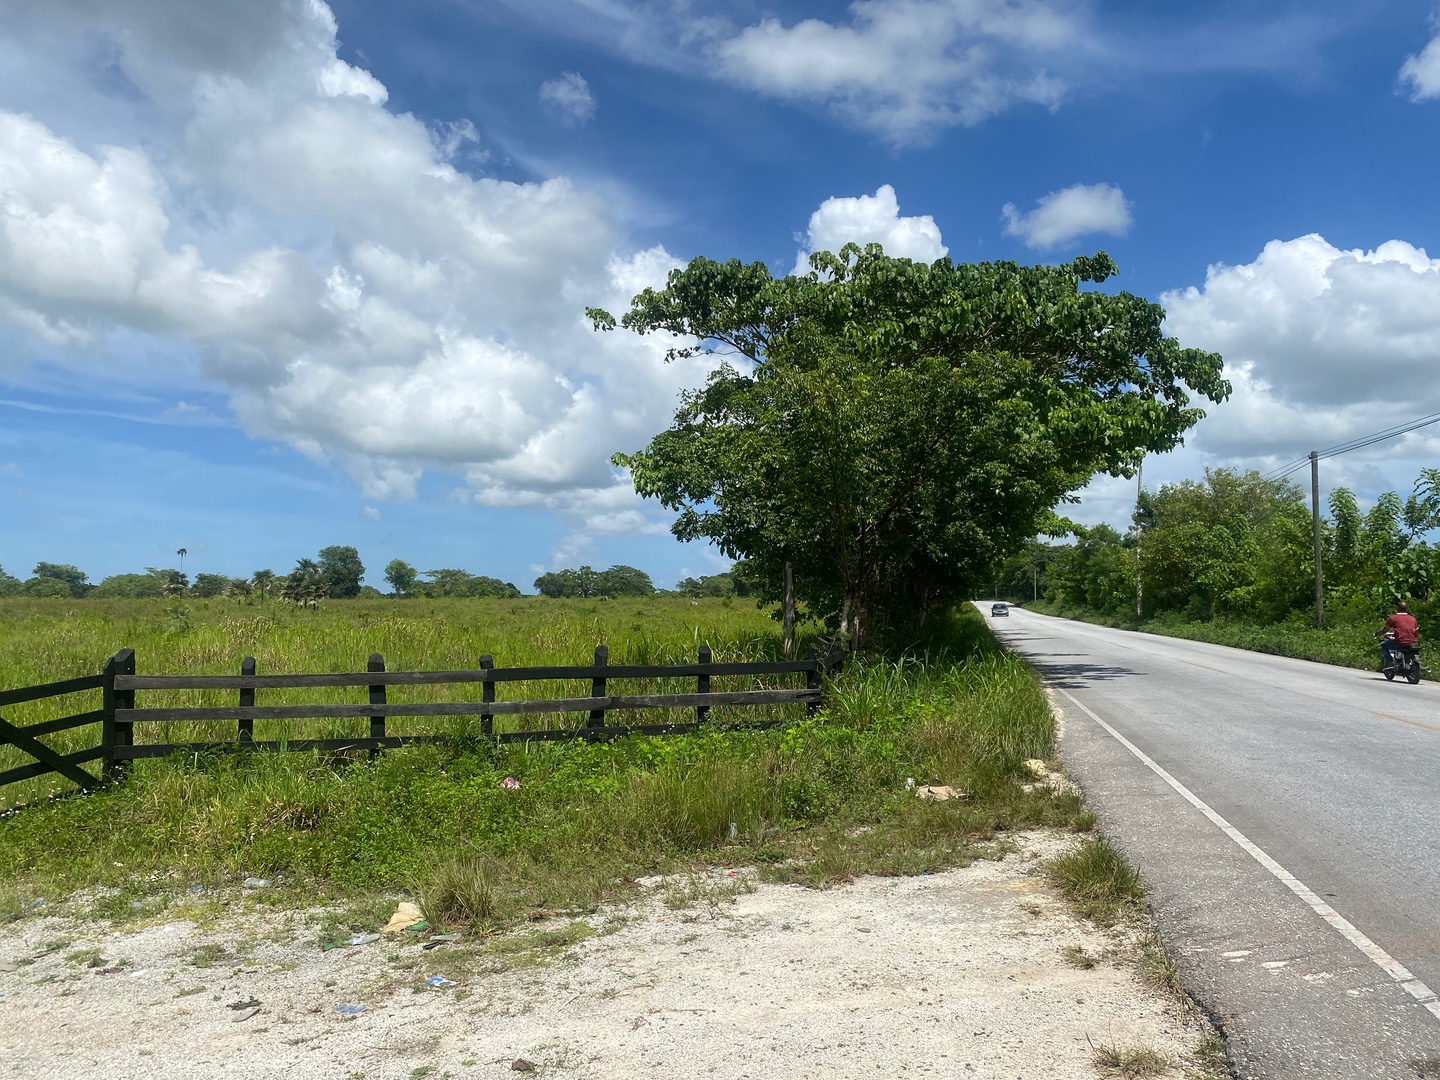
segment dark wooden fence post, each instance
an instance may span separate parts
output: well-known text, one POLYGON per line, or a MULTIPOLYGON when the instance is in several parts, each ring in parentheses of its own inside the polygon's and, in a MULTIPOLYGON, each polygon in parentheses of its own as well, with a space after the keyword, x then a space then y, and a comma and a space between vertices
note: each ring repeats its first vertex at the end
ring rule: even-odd
MULTIPOLYGON (((604 727, 606 711, 603 707, 590 710, 587 728, 604 727)), ((594 667, 601 668, 608 666, 608 646, 600 645, 595 649, 594 658, 594 667)), ((597 698, 607 696, 607 680, 603 677, 593 678, 591 696, 597 698)))
POLYGON ((115 748, 133 745, 133 724, 128 721, 118 721, 116 715, 117 709, 134 708, 135 694, 134 690, 117 690, 115 686, 116 675, 134 675, 136 670, 134 651, 127 648, 119 651, 108 661, 104 669, 105 683, 103 687, 102 712, 102 779, 108 782, 121 780, 126 766, 116 760, 115 748))
MULTIPOLYGON (((699 674, 697 678, 697 693, 708 695, 711 691, 711 676, 707 674, 699 674)), ((712 657, 712 649, 707 645, 701 645, 698 650, 698 660, 700 664, 707 665, 711 663, 712 657)), ((696 723, 704 723, 708 718, 711 707, 702 705, 696 707, 696 723)))
MULTIPOLYGON (((371 715, 369 735, 372 739, 386 737, 386 718, 382 715, 371 715)), ((387 703, 387 690, 384 684, 369 686, 369 701, 371 705, 387 703)), ((367 662, 367 672, 385 672, 385 664, 382 654, 372 653, 367 662)), ((379 747, 371 749, 371 756, 379 754, 379 747)))
POLYGON ((793 656, 796 615, 792 564, 787 561, 784 566, 782 610, 783 617, 782 648, 784 659, 789 660, 793 656))
MULTIPOLYGON (((479 657, 479 667, 487 676, 482 685, 482 701, 486 704, 493 703, 495 699, 495 683, 489 676, 494 667, 493 657, 487 654, 479 657)), ((487 710, 482 709, 481 718, 482 734, 488 737, 493 735, 493 714, 487 710)))
MULTIPOLYGON (((238 740, 242 748, 253 744, 253 719, 242 718, 238 722, 238 740)), ((255 687, 242 687, 239 692, 238 703, 240 707, 253 707, 255 703, 255 687)), ((254 676, 256 672, 256 662, 254 656, 243 658, 241 668, 241 677, 254 676)))
MULTIPOLYGON (((806 671, 806 686, 808 690, 819 690, 821 685, 818 655, 816 647, 812 645, 807 649, 806 660, 814 662, 816 666, 806 671)), ((807 716, 813 716, 819 711, 819 702, 813 702, 807 703, 807 716)))

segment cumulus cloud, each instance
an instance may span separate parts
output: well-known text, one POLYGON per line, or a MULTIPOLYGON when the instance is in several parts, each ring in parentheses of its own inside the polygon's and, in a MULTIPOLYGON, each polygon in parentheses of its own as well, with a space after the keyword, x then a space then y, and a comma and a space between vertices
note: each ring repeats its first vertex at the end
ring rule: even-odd
POLYGON ((1440 97, 1440 33, 1436 34, 1421 52, 1406 59, 1399 72, 1399 79, 1402 85, 1407 85, 1412 100, 1419 101, 1440 97))
POLYGON ((797 275, 809 272, 808 258, 815 251, 838 252, 848 241, 859 244, 880 243, 889 256, 908 258, 928 264, 948 254, 948 248, 942 243, 940 230, 931 215, 901 217, 895 189, 889 184, 880 187, 873 196, 827 198, 810 217, 807 232, 793 271, 797 275))
POLYGON ((1028 247, 1044 249, 1067 243, 1081 236, 1095 233, 1124 234, 1133 222, 1129 204, 1118 187, 1104 183, 1091 185, 1078 184, 1049 194, 1041 198, 1034 210, 1022 214, 1013 203, 1007 203, 1002 209, 1006 235, 1018 236, 1028 247))
POLYGON ((382 516, 381 511, 376 507, 367 505, 362 507, 360 513, 363 518, 373 521, 380 521, 382 516))
POLYGON ((787 26, 771 17, 720 41, 714 49, 720 74, 749 87, 776 96, 832 106, 849 121, 896 143, 926 142, 937 130, 954 125, 974 125, 1019 103, 1056 107, 1067 89, 1063 80, 1051 74, 1047 65, 1086 48, 1088 29, 1075 4, 1045 0, 858 0, 849 7, 850 18, 843 23, 811 18, 787 26))
MULTIPOLYGON (((467 173, 457 160, 478 138, 467 121, 435 126, 387 109, 387 89, 371 74, 336 57, 336 20, 320 0, 215 3, 200 20, 171 0, 103 9, 79 0, 27 7, 15 25, 42 45, 63 36, 107 35, 129 95, 144 97, 146 123, 116 124, 103 142, 65 133, 84 126, 76 106, 23 114, 0 101, 0 316, 85 362, 131 330, 192 346, 205 376, 224 385, 244 429, 347 467, 368 499, 412 498, 424 469, 440 466, 466 477, 480 502, 546 505, 602 530, 646 531, 657 525, 607 459, 615 449, 634 449, 669 421, 679 388, 703 380, 701 361, 664 362, 665 342, 622 332, 597 336, 582 319, 587 303, 621 307, 644 285, 659 284, 676 261, 661 248, 630 254, 607 200, 560 177, 520 184, 467 173)), ((55 83, 93 94, 65 63, 66 51, 36 47, 55 83)), ((146 358, 106 355, 110 369, 144 366, 146 358)))
MULTIPOLYGON (((1314 233, 1289 241, 1271 241, 1253 262, 1239 266, 1211 265, 1204 286, 1164 293, 1168 330, 1184 344, 1222 352, 1236 393, 1195 431, 1194 445, 1220 457, 1283 460, 1440 409, 1440 388, 1434 374, 1440 370, 1440 262, 1409 243, 1392 239, 1372 250, 1341 250, 1314 233)), ((1411 455, 1440 448, 1433 432, 1423 432, 1375 449, 1374 455, 1411 455)))
POLYGON ((566 124, 583 124, 594 116, 597 106, 588 82, 575 71, 567 71, 554 79, 545 81, 540 87, 539 100, 546 110, 566 124))

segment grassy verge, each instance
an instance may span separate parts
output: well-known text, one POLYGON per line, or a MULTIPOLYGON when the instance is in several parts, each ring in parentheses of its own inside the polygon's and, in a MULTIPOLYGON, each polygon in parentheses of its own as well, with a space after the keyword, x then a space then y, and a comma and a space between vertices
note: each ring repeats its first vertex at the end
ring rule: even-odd
POLYGON ((1042 601, 1024 605, 1029 610, 1095 624, 1223 645, 1259 652, 1367 670, 1378 667, 1380 653, 1372 631, 1380 623, 1348 624, 1322 629, 1310 625, 1306 616, 1295 616, 1281 622, 1267 625, 1233 620, 1189 621, 1170 615, 1143 620, 1108 615, 1083 608, 1052 605, 1042 601))
MULTIPOLYGON (((465 740, 350 761, 298 753, 139 762, 125 785, 87 797, 36 807, 0 820, 0 911, 13 915, 89 887, 93 914, 120 919, 158 913, 199 887, 236 887, 246 876, 271 879, 264 902, 296 905, 418 893, 438 923, 503 926, 534 912, 585 909, 624 895, 636 875, 740 863, 760 865, 766 878, 822 885, 864 873, 905 874, 959 865, 992 851, 1008 830, 1045 824, 1089 826, 1078 796, 1026 784, 1025 759, 1053 757, 1052 723, 1047 701, 1032 673, 997 648, 979 616, 967 606, 919 658, 851 665, 828 689, 828 706, 818 715, 766 733, 722 729, 682 737, 503 747, 465 740), (941 803, 917 801, 905 782, 949 784, 968 797, 941 803)), ((529 628, 533 651, 549 656, 552 641, 569 634, 590 647, 597 627, 614 643, 643 637, 654 655, 691 651, 703 630, 680 619, 664 634, 639 620, 645 609, 629 603, 616 633, 613 606, 592 605, 580 621, 555 625, 536 616, 529 628)), ((434 625, 409 624, 432 648, 388 628, 407 665, 440 667, 480 650, 481 631, 442 642, 434 625)), ((715 613, 752 656, 776 652, 775 629, 738 605, 715 613)), ((239 651, 220 621, 192 670, 231 664, 239 651)), ((375 639, 355 629, 344 647, 342 668, 375 639)), ((316 650, 316 635, 287 630, 297 645, 316 650)), ((263 633, 249 651, 275 648, 263 633)), ((491 645, 498 664, 516 662, 491 645)))

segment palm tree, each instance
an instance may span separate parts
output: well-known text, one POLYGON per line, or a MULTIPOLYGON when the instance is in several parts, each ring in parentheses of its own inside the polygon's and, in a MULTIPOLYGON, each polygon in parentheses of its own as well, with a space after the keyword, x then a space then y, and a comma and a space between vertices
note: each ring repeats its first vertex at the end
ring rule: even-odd
POLYGON ((183 575, 183 561, 188 552, 184 546, 177 549, 176 553, 180 560, 180 570, 183 575))

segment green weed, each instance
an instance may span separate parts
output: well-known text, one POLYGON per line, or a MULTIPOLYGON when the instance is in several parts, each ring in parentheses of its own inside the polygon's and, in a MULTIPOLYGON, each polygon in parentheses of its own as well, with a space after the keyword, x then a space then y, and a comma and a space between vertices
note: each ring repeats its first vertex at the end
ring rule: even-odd
POLYGON ((1138 874, 1125 858, 1103 839, 1098 837, 1085 840, 1074 850, 1048 860, 1045 867, 1063 892, 1083 914, 1102 926, 1112 925, 1135 910, 1145 893, 1138 874))

